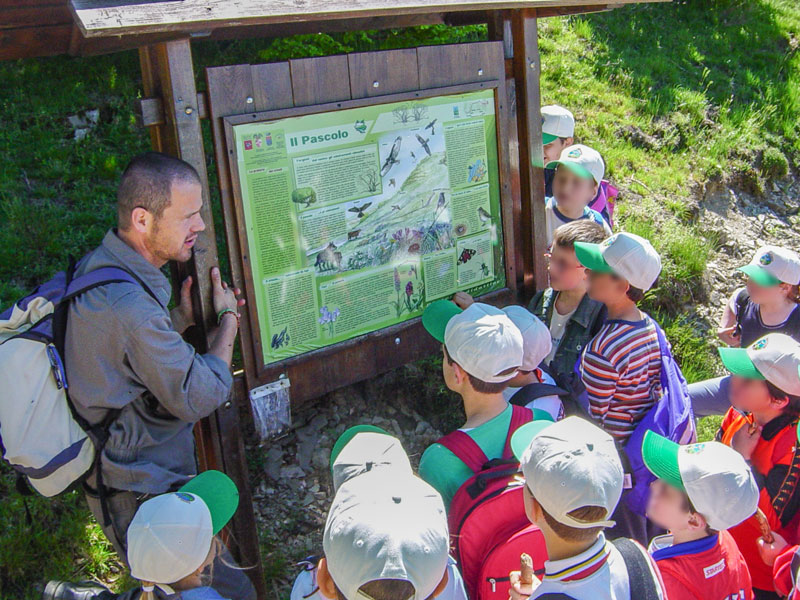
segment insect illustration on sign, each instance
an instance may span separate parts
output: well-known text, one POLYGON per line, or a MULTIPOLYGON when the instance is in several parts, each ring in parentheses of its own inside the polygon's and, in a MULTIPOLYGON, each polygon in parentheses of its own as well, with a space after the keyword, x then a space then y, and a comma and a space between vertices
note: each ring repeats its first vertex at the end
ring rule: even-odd
POLYGON ((277 350, 284 346, 288 346, 290 341, 290 337, 288 331, 288 324, 281 332, 272 336, 271 343, 271 348, 277 350))
POLYGON ((465 248, 462 252, 458 259, 458 264, 464 264, 471 260, 476 253, 476 249, 465 248))
POLYGON ((481 264, 480 268, 484 276, 487 277, 489 274, 489 268, 486 264, 485 262, 481 264))

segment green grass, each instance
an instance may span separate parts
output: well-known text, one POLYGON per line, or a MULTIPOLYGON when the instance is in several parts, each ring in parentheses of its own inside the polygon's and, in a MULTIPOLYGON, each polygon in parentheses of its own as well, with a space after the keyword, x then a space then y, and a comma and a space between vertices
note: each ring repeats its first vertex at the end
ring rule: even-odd
MULTIPOLYGON (((578 140, 597 147, 607 161, 607 175, 623 192, 617 214, 618 225, 651 238, 663 257, 664 270, 659 287, 648 295, 644 306, 662 322, 689 381, 716 375, 720 365, 701 328, 687 316, 687 308, 706 300, 699 280, 716 242, 693 223, 686 204, 693 186, 710 179, 726 180, 756 193, 800 163, 800 11, 795 0, 693 0, 663 4, 633 6, 597 15, 541 20, 542 100, 567 106, 576 114, 578 140)), ((78 256, 97 244, 114 220, 114 189, 128 157, 149 148, 148 134, 136 126, 132 106, 141 93, 138 59, 133 51, 83 59, 65 57, 0 63, 0 258, 0 303, 2 307, 65 265, 68 254, 78 256), (84 140, 75 141, 66 117, 95 107, 101 111, 98 125, 84 140)), ((13 480, 4 469, 0 489, 0 598, 36 598, 35 584, 52 577, 97 578, 124 588, 128 580, 116 573, 112 553, 78 493, 54 499, 29 498, 32 522, 28 525, 22 499, 11 490, 13 480)), ((204 88, 204 66, 429 44, 486 39, 485 27, 449 29, 439 26, 389 31, 195 44, 196 80, 204 88)), ((445 427, 458 418, 438 379, 428 380, 435 368, 427 364, 406 366, 411 383, 428 387, 425 396, 434 396, 435 425, 445 427)), ((221 259, 227 265, 208 122, 203 124, 221 259)), ((266 572, 279 577, 287 567, 279 547, 265 546, 266 572)), ((700 439, 713 437, 717 421, 711 418, 700 421, 700 439)))

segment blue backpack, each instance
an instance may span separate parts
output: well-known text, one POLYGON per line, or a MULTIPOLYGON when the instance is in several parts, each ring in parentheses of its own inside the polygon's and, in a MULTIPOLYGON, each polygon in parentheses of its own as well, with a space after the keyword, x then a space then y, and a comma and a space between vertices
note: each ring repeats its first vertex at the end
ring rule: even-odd
MULTIPOLYGON (((141 283, 125 270, 113 267, 104 267, 73 278, 75 268, 72 263, 67 271, 60 272, 0 314, 0 451, 5 459, 24 479, 18 480, 18 488, 24 492, 26 482, 43 496, 53 496, 69 489, 86 475, 98 461, 100 452, 107 438, 108 428, 120 411, 110 411, 102 423, 92 426, 75 411, 68 394, 68 385, 64 364, 64 342, 68 309, 73 299, 89 290, 115 282, 141 283)), ((98 472, 98 487, 102 483, 98 472)))
POLYGON ((629 463, 633 486, 626 499, 630 509, 639 514, 645 515, 649 494, 649 486, 656 478, 645 466, 641 453, 644 436, 647 431, 653 431, 679 444, 693 443, 696 439, 695 422, 690 398, 686 381, 671 351, 670 345, 661 328, 652 318, 648 317, 657 332, 662 364, 660 377, 662 390, 662 396, 639 423, 625 444, 624 451, 629 463))

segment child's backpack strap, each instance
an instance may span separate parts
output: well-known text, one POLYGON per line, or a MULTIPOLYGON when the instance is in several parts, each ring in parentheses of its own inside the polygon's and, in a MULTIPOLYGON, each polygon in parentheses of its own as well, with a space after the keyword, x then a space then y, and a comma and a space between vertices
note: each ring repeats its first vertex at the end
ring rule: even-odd
POLYGON ((458 458, 474 473, 478 473, 488 461, 487 456, 476 442, 465 432, 461 430, 456 430, 439 439, 437 442, 452 452, 458 458))
POLYGON ((513 458, 513 452, 511 448, 511 440, 513 435, 519 427, 533 420, 533 411, 530 409, 523 406, 512 405, 512 414, 505 442, 502 458, 506 460, 513 458))
MULTIPOLYGON (((490 462, 484 451, 480 447, 467 433, 461 430, 457 430, 440 438, 437 442, 449 450, 458 458, 474 473, 480 472, 486 464, 490 462)), ((512 413, 501 459, 507 460, 513 458, 513 453, 511 449, 511 438, 513 434, 519 427, 533 419, 533 413, 530 409, 520 406, 512 406, 512 413)))
POLYGON ((736 298, 735 303, 736 308, 735 319, 736 327, 735 331, 737 335, 741 336, 742 330, 742 323, 750 298, 749 294, 746 288, 740 291, 736 298))
POLYGON ((660 600, 659 587, 650 566, 649 559, 633 540, 626 538, 618 538, 611 542, 621 554, 628 573, 629 591, 630 598, 638 600, 660 600))
POLYGON ((558 386, 542 382, 533 382, 522 387, 509 399, 509 403, 513 405, 524 406, 533 401, 543 397, 550 396, 566 397, 570 395, 570 392, 558 386))

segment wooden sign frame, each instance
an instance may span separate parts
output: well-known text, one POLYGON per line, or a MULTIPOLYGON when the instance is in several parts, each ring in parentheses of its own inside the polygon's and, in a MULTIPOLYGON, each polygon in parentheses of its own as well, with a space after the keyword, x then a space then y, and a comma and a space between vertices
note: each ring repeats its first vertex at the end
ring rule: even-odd
POLYGON ((427 98, 490 89, 494 91, 504 265, 506 286, 483 297, 484 301, 503 305, 519 301, 522 278, 517 267, 519 261, 518 232, 515 216, 520 214, 519 200, 511 194, 507 125, 512 117, 507 99, 503 48, 500 42, 472 43, 342 55, 261 65, 243 65, 207 69, 210 111, 215 122, 215 148, 218 159, 227 242, 235 279, 243 285, 248 301, 247 310, 242 321, 242 345, 248 389, 286 376, 290 378, 292 403, 297 404, 320 396, 329 391, 376 375, 436 351, 439 344, 425 332, 418 317, 360 336, 267 365, 264 361, 239 181, 236 150, 233 141, 233 127, 238 125, 402 101, 427 98), (243 113, 214 117, 235 107, 245 108, 243 113), (252 84, 241 85, 249 72, 252 84))

